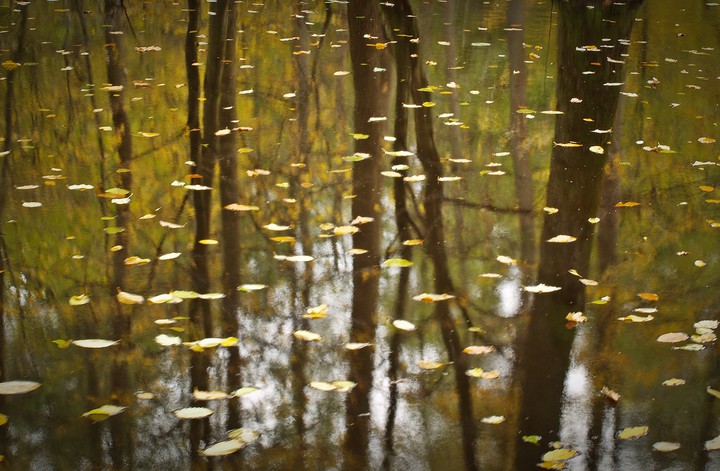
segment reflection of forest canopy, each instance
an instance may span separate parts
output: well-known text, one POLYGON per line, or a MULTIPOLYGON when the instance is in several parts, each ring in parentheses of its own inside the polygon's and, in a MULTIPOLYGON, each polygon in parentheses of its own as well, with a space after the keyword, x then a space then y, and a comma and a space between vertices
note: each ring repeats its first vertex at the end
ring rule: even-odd
MULTIPOLYGON (((23 465, 39 453, 25 437, 40 436, 38 443, 65 443, 81 413, 108 401, 122 403, 132 410, 98 425, 83 422, 71 432, 81 444, 74 451, 54 450, 57 467, 85 458, 98 467, 170 462, 203 467, 217 464, 197 452, 238 426, 268 427, 259 445, 237 454, 232 465, 256 459, 259 467, 327 468, 343 461, 345 468, 396 467, 412 459, 469 469, 502 466, 535 467, 548 442, 562 437, 563 389, 571 358, 601 360, 587 366, 597 391, 607 383, 623 394, 617 407, 594 398, 590 436, 624 424, 651 390, 656 404, 645 420, 655 431, 670 420, 665 403, 683 402, 693 417, 714 409, 701 386, 678 390, 682 401, 658 391, 660 375, 687 373, 686 358, 657 351, 652 340, 669 328, 687 331, 694 320, 715 316, 711 262, 702 274, 677 259, 681 250, 708 261, 715 242, 708 219, 717 218, 705 201, 712 174, 677 170, 690 155, 643 154, 635 140, 658 141, 680 148, 706 134, 711 112, 697 119, 703 98, 660 60, 668 55, 657 37, 712 47, 718 40, 697 40, 695 30, 680 39, 665 18, 678 7, 664 1, 639 25, 640 2, 559 2, 553 17, 547 5, 518 1, 501 6, 458 0, 443 2, 282 2, 248 5, 226 1, 147 5, 109 0, 98 11, 75 1, 67 13, 19 3, 0 36, 0 56, 21 65, 5 72, 0 213, 0 339, 0 378, 41 377, 44 387, 33 396, 0 400, 0 413, 12 411, 10 425, 0 429, 0 453, 23 465), (262 386, 261 400, 238 398, 219 404, 212 420, 171 424, 172 408, 208 404, 193 399, 193 390, 235 390, 245 385, 262 386), (124 306, 114 300, 117 289, 148 296, 179 290, 224 294, 223 300, 197 299, 176 304, 124 306), (637 306, 638 291, 661 292, 663 318, 637 328, 616 322, 621 310, 637 306), (522 322, 497 316, 508 286, 516 291, 535 281, 563 288, 558 293, 521 296, 511 314, 528 313, 527 337, 517 336, 522 322), (184 347, 159 349, 153 338, 160 333, 191 339, 238 336, 241 347, 190 352, 184 347), (56 348, 52 341, 95 336, 121 339, 111 352, 56 348), (309 383, 343 378, 358 383, 349 393, 319 393, 309 383), (565 327, 565 315, 584 309, 591 319, 584 337, 565 327), (408 299, 419 292, 452 293, 456 299, 427 306, 408 299), (496 345, 492 355, 473 358, 462 351, 469 344, 496 345), (497 381, 469 377, 465 371, 476 366, 501 372, 497 381), (115 205, 105 192, 114 187, 131 192, 129 205, 115 205), (337 236, 332 229, 369 216, 352 236, 337 236), (329 304, 326 320, 303 319, 308 307, 329 304), (516 423, 522 434, 543 434, 542 447, 516 440, 516 423), (290 335, 299 329, 318 331, 323 340, 310 343, 290 335), (602 210, 615 215, 592 225, 603 193, 610 194, 602 210), (603 230, 616 257, 592 247, 603 230), (630 121, 641 115, 642 129, 617 125, 620 109, 630 121), (410 268, 382 268, 385 258, 412 260, 410 268), (635 213, 613 207, 620 200, 642 200, 635 213), (578 237, 573 244, 544 243, 560 233, 578 237), (600 281, 600 288, 586 287, 570 270, 600 281), (313 262, 293 265, 282 256, 313 255, 313 262), (392 319, 413 321, 417 331, 394 329, 392 319), (90 304, 70 307, 67 299, 85 292, 90 304), (266 284, 259 292, 237 291, 242 282, 266 284), (342 350, 346 340, 373 344, 357 351, 342 350), (155 401, 139 402, 135 391, 157 391, 155 401), (479 418, 503 414, 509 419, 498 427, 479 418), (615 181, 613 192, 602 181, 610 163, 615 181), (442 364, 430 372, 416 366, 429 358, 442 364), (144 267, 125 263, 132 255, 152 260, 144 267), (96 186, 87 192, 66 189, 77 182, 96 186), (517 265, 506 268, 497 255, 517 257, 517 265), (605 308, 587 302, 611 293, 605 308), (638 91, 642 99, 618 98, 626 90, 638 91), (24 456, 12 455, 5 443, 17 444, 24 456), (538 113, 550 107, 565 113, 554 117, 538 113), (577 48, 601 44, 602 54, 577 48), (166 253, 183 254, 173 261, 157 259, 166 253), (174 321, 171 328, 155 325, 158 319, 174 321), (289 226, 278 234, 263 226, 289 226), (213 190, 186 190, 193 183, 213 190), (677 211, 675 199, 690 203, 677 211), (669 113, 670 100, 683 101, 669 113)), ((682 452, 700 466, 713 459, 696 451, 713 435, 712 412, 701 426, 679 424, 690 437, 682 452)), ((690 78, 711 90, 694 70, 713 70, 712 55, 693 54, 690 78)), ((713 382, 709 365, 699 360, 688 382, 713 382)), ((593 442, 583 460, 600 469, 604 445, 593 442)), ((693 16, 709 8, 686 7, 693 16)), ((709 151, 687 145, 694 155, 709 151)))

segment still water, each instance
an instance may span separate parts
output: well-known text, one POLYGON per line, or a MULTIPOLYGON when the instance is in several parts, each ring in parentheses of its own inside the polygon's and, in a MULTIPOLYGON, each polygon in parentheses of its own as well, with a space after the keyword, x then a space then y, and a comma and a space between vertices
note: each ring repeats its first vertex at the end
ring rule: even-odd
POLYGON ((720 310, 720 223, 719 96, 720 6, 711 2, 466 0, 160 2, 0 1, 0 122, 0 470, 344 469, 351 470, 720 469, 720 375, 716 335, 720 310))

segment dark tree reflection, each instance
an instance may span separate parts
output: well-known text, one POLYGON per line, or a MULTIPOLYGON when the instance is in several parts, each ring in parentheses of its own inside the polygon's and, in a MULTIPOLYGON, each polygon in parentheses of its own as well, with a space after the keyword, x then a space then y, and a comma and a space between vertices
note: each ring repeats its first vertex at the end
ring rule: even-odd
MULTIPOLYGON (((371 42, 381 42, 385 40, 383 21, 377 3, 360 0, 352 0, 348 6, 348 18, 350 38, 350 49, 355 97, 354 120, 355 132, 367 134, 369 138, 356 141, 355 151, 370 154, 370 158, 353 163, 353 186, 352 217, 373 217, 372 223, 362 225, 361 230, 353 235, 353 247, 368 250, 363 254, 355 255, 353 262, 353 288, 350 339, 354 342, 374 342, 376 325, 380 267, 380 165, 382 154, 382 139, 385 127, 384 121, 373 122, 369 119, 374 116, 386 116, 388 108, 389 84, 388 73, 374 72, 377 68, 386 69, 389 64, 386 51, 368 47, 371 42), (366 39, 366 34, 375 39, 366 39)), ((350 352, 350 368, 349 379, 358 385, 349 393, 347 401, 346 420, 347 431, 343 443, 346 454, 344 468, 348 470, 357 469, 368 469, 368 446, 371 416, 370 418, 369 397, 372 389, 373 347, 350 352)))
MULTIPOLYGON (((590 151, 591 147, 605 149, 610 138, 607 133, 599 133, 592 130, 612 130, 620 89, 617 85, 624 80, 622 54, 626 52, 635 12, 640 2, 618 4, 594 2, 594 9, 588 9, 584 2, 561 2, 559 7, 557 109, 565 113, 556 120, 546 206, 558 209, 557 213, 545 215, 541 241, 538 282, 562 288, 554 293, 537 295, 531 310, 527 336, 519 355, 519 367, 521 392, 520 429, 524 435, 538 434, 551 441, 558 437, 565 378, 570 361, 570 352, 574 334, 565 324, 565 316, 570 312, 582 310, 584 305, 584 284, 568 270, 575 270, 585 278, 589 275, 594 226, 589 220, 597 216, 607 154, 590 151), (584 50, 584 46, 604 43, 611 46, 603 50, 608 58, 598 67, 590 64, 598 59, 584 50), (545 242, 556 235, 571 235, 578 239, 566 244, 545 242), (582 147, 569 147, 566 143, 579 143, 582 147), (594 70, 594 74, 583 74, 587 70, 594 70)), ((516 465, 521 469, 531 469, 539 462, 542 449, 526 443, 520 443, 516 456, 516 465)))

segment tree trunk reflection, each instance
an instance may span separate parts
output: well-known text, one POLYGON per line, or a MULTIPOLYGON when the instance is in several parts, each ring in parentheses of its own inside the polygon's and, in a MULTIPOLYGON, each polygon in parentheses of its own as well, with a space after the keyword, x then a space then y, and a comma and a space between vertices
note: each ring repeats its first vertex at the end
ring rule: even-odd
MULTIPOLYGON (((352 217, 371 217, 373 221, 361 226, 361 230, 353 235, 353 247, 368 250, 363 254, 355 255, 353 261, 353 287, 350 338, 353 342, 374 342, 375 335, 380 266, 380 164, 382 156, 382 139, 385 127, 384 121, 370 122, 370 117, 387 115, 388 105, 389 81, 387 72, 374 72, 378 68, 385 69, 390 65, 385 50, 368 47, 370 43, 385 41, 382 17, 377 4, 363 0, 351 0, 348 6, 348 18, 350 38, 350 49, 355 97, 354 120, 354 132, 368 135, 368 139, 356 140, 355 151, 368 154, 370 158, 353 163, 353 186, 352 217), (364 35, 369 35, 374 39, 366 39, 364 35)), ((368 469, 368 446, 371 421, 369 403, 372 382, 374 348, 369 347, 349 352, 350 366, 349 380, 358 383, 348 395, 346 409, 346 432, 343 443, 345 454, 344 470, 368 469)))
MULTIPOLYGON (((559 209, 556 214, 545 214, 541 242, 538 282, 562 288, 554 293, 536 295, 531 311, 527 335, 519 355, 518 370, 521 388, 520 428, 523 435, 540 435, 551 441, 558 438, 565 377, 570 363, 569 356, 574 335, 572 330, 565 326, 565 316, 570 312, 582 310, 585 302, 584 284, 568 270, 576 270, 583 278, 588 278, 594 225, 588 220, 597 216, 606 156, 589 150, 593 146, 607 147, 608 135, 593 130, 610 130, 614 122, 620 87, 606 85, 623 82, 622 54, 626 52, 635 10, 640 2, 631 2, 623 5, 597 4, 594 9, 587 9, 584 3, 560 3, 559 8, 557 109, 565 113, 557 118, 548 184, 546 206, 559 209), (613 47, 602 49, 609 59, 598 66, 591 64, 598 58, 582 50, 582 46, 604 43, 613 47), (549 243, 545 241, 557 235, 571 235, 578 239, 571 243, 549 243), (568 147, 561 144, 580 143, 582 147, 568 147), (587 70, 593 70, 595 74, 582 74, 587 70), (612 40, 603 42, 604 37, 612 40)), ((543 449, 526 443, 519 443, 516 455, 516 465, 521 469, 532 469, 540 460, 543 449)))

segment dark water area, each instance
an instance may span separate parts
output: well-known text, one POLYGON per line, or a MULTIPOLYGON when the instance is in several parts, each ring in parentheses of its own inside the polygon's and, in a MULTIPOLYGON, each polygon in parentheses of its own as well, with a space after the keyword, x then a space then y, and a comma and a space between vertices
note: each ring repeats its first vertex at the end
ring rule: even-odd
POLYGON ((249 1, 169 2, 0 1, 0 470, 525 470, 720 470, 720 375, 716 332, 720 315, 720 60, 720 5, 712 2, 640 1, 249 1))

